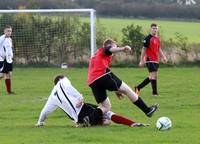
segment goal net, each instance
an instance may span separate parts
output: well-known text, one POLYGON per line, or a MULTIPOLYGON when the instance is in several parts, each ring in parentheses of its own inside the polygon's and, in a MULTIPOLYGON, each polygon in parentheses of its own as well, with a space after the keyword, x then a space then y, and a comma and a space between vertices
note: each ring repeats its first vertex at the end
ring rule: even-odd
POLYGON ((95 25, 95 10, 91 9, 46 9, 44 10, 0 10, 0 31, 3 32, 4 27, 7 25, 11 25, 13 29, 12 37, 13 43, 14 58, 14 62, 17 64, 45 66, 53 65, 55 66, 59 66, 63 63, 70 65, 82 63, 87 63, 90 56, 94 54, 96 48, 95 25))

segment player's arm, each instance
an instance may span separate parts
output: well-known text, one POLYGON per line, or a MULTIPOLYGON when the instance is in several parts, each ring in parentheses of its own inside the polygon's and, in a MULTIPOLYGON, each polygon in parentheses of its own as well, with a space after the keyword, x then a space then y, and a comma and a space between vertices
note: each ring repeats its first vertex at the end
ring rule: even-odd
POLYGON ((145 63, 145 52, 146 48, 144 46, 141 51, 141 53, 139 65, 141 67, 143 67, 145 63))
POLYGON ((4 42, 5 38, 5 35, 1 35, 3 36, 0 36, 0 45, 4 42))
POLYGON ((159 55, 163 58, 163 62, 166 63, 167 63, 168 60, 167 59, 163 52, 163 51, 160 47, 159 50, 159 55))
POLYGON ((52 113, 58 106, 53 103, 53 99, 51 99, 52 95, 53 97, 56 96, 57 93, 53 90, 52 90, 51 94, 48 99, 40 114, 39 118, 35 126, 39 127, 44 125, 46 119, 48 114, 52 113))
POLYGON ((150 36, 149 36, 145 37, 145 38, 143 42, 143 47, 141 51, 141 53, 139 65, 141 67, 143 67, 145 63, 145 57, 146 49, 149 47, 150 43, 150 36))
POLYGON ((112 53, 123 52, 130 52, 131 51, 131 47, 127 45, 123 47, 120 47, 114 46, 110 48, 110 52, 112 53))
POLYGON ((120 100, 124 98, 124 96, 121 92, 117 91, 115 93, 118 98, 119 100, 120 98, 120 100))

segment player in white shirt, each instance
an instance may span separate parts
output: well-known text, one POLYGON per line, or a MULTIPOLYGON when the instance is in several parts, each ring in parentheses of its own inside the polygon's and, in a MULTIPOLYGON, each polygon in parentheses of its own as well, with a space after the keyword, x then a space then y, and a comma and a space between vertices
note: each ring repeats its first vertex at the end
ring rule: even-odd
POLYGON ((46 118, 48 114, 52 112, 58 107, 62 109, 68 116, 69 118, 75 122, 76 126, 82 125, 83 126, 87 126, 103 124, 110 124, 111 120, 116 123, 131 126, 148 126, 148 124, 146 124, 135 122, 129 119, 116 114, 110 111, 109 111, 103 115, 103 113, 96 105, 85 103, 83 101, 83 97, 72 85, 68 78, 63 76, 64 75, 59 75, 55 78, 54 83, 55 85, 44 107, 41 112, 37 123, 36 126, 43 126, 46 118))
POLYGON ((12 33, 12 27, 8 25, 4 28, 4 33, 0 38, 0 79, 4 78, 5 80, 6 87, 7 89, 7 93, 9 94, 13 94, 15 93, 11 91, 11 78, 13 66, 13 58, 12 41, 11 37, 12 33))

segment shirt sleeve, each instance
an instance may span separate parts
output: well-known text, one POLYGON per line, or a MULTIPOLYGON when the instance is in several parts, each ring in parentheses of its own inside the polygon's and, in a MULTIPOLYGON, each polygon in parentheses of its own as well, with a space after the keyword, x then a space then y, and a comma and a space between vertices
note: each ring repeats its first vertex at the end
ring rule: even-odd
POLYGON ((148 36, 144 39, 143 43, 143 47, 148 48, 150 43, 150 37, 148 36))
POLYGON ((0 44, 2 44, 5 39, 5 35, 1 35, 3 36, 0 36, 0 44))
POLYGON ((110 55, 112 55, 112 52, 109 50, 113 47, 111 45, 104 48, 104 50, 105 54, 109 56, 110 55))

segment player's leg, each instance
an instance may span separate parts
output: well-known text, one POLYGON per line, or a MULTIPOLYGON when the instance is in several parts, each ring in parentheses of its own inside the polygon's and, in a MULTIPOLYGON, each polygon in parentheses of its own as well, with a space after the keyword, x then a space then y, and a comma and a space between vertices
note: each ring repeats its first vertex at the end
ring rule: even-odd
POLYGON ((157 96, 158 95, 157 88, 157 81, 158 69, 159 65, 156 63, 151 63, 151 67, 150 78, 152 89, 152 96, 157 96))
POLYGON ((111 104, 109 99, 108 97, 102 102, 101 102, 98 108, 96 108, 91 112, 84 118, 84 122, 86 126, 93 125, 97 125, 101 122, 100 121, 102 122, 103 114, 107 112, 111 109, 111 104))
POLYGON ((100 103, 99 107, 102 111, 104 113, 108 112, 111 108, 111 103, 108 97, 104 100, 104 101, 100 103))
POLYGON ((91 88, 96 101, 99 105, 100 109, 104 112, 102 113, 108 112, 111 108, 111 104, 109 98, 107 97, 106 88, 102 85, 104 85, 104 78, 103 78, 100 80, 95 82, 91 85, 90 86, 91 88))
POLYGON ((88 126, 86 127, 93 125, 97 125, 102 122, 103 117, 103 113, 101 109, 95 105, 90 104, 86 103, 82 106, 82 108, 78 116, 78 123, 83 123, 84 125, 82 126, 88 126))
MULTIPOLYGON (((139 85, 135 86, 135 91, 138 95, 139 97, 140 93, 140 90, 150 83, 151 81, 150 82, 150 77, 146 77, 139 85)), ((147 66, 148 71, 150 71, 151 67, 150 63, 148 63, 150 62, 146 63, 146 68, 147 66)))
POLYGON ((5 81, 6 89, 8 94, 13 94, 13 92, 11 90, 11 80, 12 72, 9 72, 5 74, 5 81))
POLYGON ((151 117, 153 113, 157 110, 157 106, 159 105, 156 104, 150 107, 148 107, 144 101, 143 102, 142 98, 138 97, 138 95, 125 83, 123 81, 119 89, 117 90, 121 93, 127 96, 130 100, 134 104, 139 108, 149 117, 151 117))
POLYGON ((105 119, 112 120, 114 123, 121 124, 129 126, 148 126, 148 124, 139 123, 132 120, 123 116, 117 114, 112 112, 113 111, 110 111, 104 114, 103 119, 105 119))
POLYGON ((4 78, 3 67, 4 69, 4 61, 0 61, 0 80, 4 78))
POLYGON ((50 97, 49 97, 46 103, 41 112, 37 123, 36 126, 43 126, 44 124, 44 122, 48 114, 51 113, 58 107, 54 100, 50 97))
POLYGON ((107 119, 111 120, 116 123, 118 124, 122 124, 125 125, 130 126, 135 123, 135 122, 129 119, 114 113, 115 112, 109 111, 103 115, 103 119, 107 119))
POLYGON ((112 73, 111 73, 106 76, 108 77, 104 79, 106 80, 104 83, 104 87, 107 87, 105 88, 111 91, 119 91, 121 93, 125 94, 131 101, 132 102, 138 107, 149 117, 151 117, 154 112, 156 111, 157 107, 157 105, 154 105, 150 107, 148 107, 142 99, 138 97, 138 95, 126 84, 120 80, 117 76, 112 73))
POLYGON ((11 88, 12 84, 11 82, 12 72, 12 63, 7 63, 5 60, 4 65, 4 69, 5 77, 5 81, 6 89, 8 94, 14 94, 14 92, 12 92, 12 86, 11 88))

